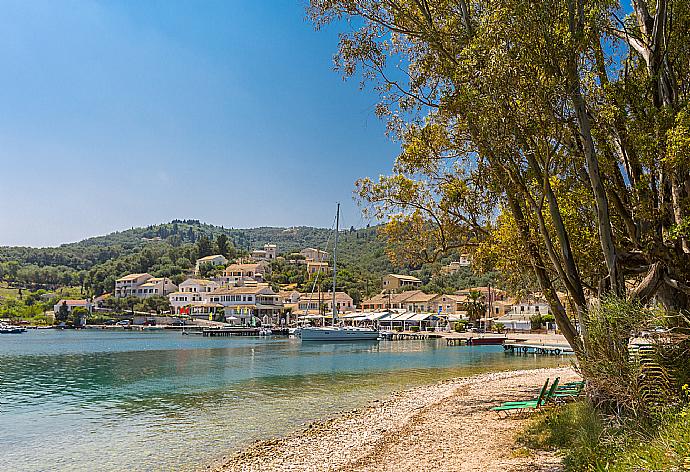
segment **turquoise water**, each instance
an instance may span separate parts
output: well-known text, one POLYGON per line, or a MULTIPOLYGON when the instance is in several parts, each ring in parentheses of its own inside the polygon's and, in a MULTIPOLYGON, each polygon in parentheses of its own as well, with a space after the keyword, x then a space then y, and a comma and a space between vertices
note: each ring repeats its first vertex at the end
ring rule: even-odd
POLYGON ((338 344, 301 344, 298 339, 233 337, 209 338, 172 332, 42 331, 0 336, 0 447, 3 455, 0 469, 16 471, 63 470, 191 470, 259 438, 267 438, 299 428, 303 423, 364 405, 395 390, 483 371, 552 366, 558 361, 553 358, 505 355, 500 346, 448 347, 441 341, 391 341, 338 344))

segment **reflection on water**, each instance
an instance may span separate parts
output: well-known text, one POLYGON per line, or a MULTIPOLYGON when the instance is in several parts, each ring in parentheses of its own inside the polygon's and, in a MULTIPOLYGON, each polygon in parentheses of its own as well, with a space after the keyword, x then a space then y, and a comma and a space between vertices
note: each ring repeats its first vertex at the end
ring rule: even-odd
POLYGON ((0 337, 0 445, 3 451, 3 470, 93 470, 96 463, 99 470, 188 470, 255 439, 285 433, 306 422, 361 405, 398 389, 482 371, 549 366, 557 362, 554 358, 506 356, 500 346, 448 347, 440 341, 409 341, 326 344, 311 343, 302 345, 297 339, 207 338, 162 332, 61 332, 49 330, 0 337))

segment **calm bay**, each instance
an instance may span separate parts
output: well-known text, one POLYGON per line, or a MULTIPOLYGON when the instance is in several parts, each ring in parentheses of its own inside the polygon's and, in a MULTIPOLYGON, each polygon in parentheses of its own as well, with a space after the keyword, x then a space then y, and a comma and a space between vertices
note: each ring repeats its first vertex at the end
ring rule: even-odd
POLYGON ((506 355, 500 346, 448 347, 443 340, 396 341, 332 344, 303 343, 293 338, 208 338, 176 332, 84 331, 44 330, 0 337, 0 444, 4 453, 2 469, 15 471, 66 470, 192 470, 251 441, 287 433, 306 423, 368 404, 397 390, 481 372, 555 366, 564 359, 506 355))

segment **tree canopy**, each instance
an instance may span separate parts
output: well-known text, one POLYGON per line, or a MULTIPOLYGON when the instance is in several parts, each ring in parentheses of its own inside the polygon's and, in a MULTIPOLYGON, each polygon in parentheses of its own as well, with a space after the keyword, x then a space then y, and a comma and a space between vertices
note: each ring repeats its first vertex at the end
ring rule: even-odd
POLYGON ((679 0, 646 1, 580 0, 312 0, 308 11, 317 27, 346 20, 352 28, 341 34, 335 66, 347 77, 360 76, 364 82, 373 82, 382 96, 376 112, 387 120, 389 133, 403 145, 390 176, 360 179, 356 190, 371 214, 387 221, 385 232, 399 258, 432 260, 449 250, 469 247, 479 258, 502 267, 516 284, 528 283, 521 274, 528 266, 570 344, 580 353, 586 351, 586 322, 589 298, 610 295, 646 303, 656 298, 670 314, 686 308, 690 299, 690 108, 687 101, 690 90, 690 3, 679 0), (573 320, 566 311, 565 305, 572 307, 573 320))

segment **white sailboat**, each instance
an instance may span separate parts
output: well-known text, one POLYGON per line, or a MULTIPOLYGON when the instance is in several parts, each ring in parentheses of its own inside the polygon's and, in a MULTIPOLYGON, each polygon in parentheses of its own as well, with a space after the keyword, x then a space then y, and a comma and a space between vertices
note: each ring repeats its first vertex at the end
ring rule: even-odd
POLYGON ((318 341, 322 342, 339 341, 353 341, 376 340, 379 338, 379 331, 371 328, 366 328, 342 326, 337 325, 336 285, 337 269, 337 248, 339 228, 339 209, 340 205, 338 202, 337 207, 335 231, 335 238, 333 256, 333 274, 332 305, 333 326, 317 327, 303 327, 300 331, 301 341, 318 341))

